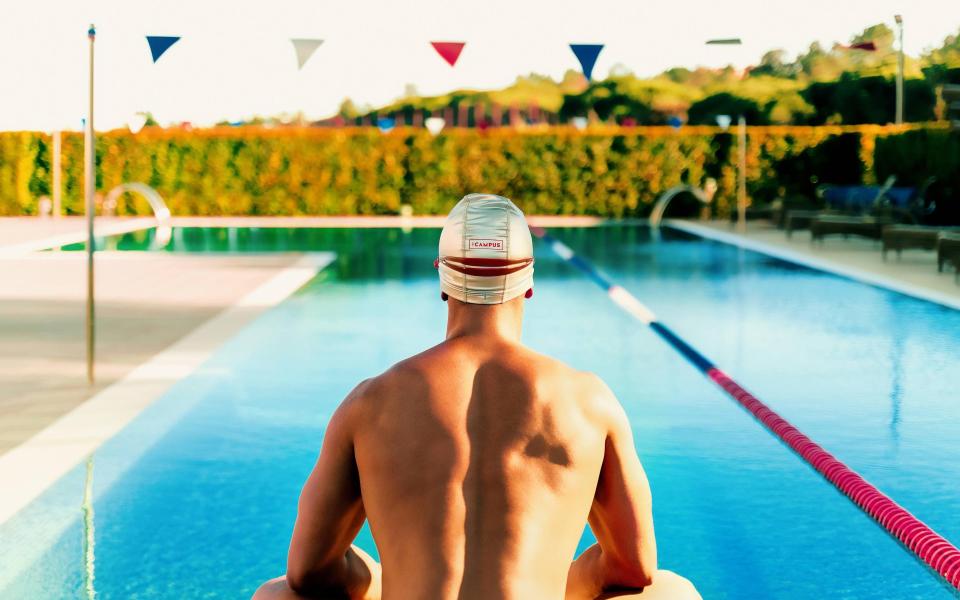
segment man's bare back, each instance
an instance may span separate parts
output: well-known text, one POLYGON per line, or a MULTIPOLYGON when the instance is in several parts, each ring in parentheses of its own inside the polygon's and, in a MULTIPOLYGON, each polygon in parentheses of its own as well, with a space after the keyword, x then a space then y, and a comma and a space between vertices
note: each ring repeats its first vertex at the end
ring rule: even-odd
POLYGON ((603 457, 607 423, 614 417, 608 394, 597 380, 517 345, 470 337, 451 340, 401 363, 383 375, 360 386, 353 401, 356 421, 355 452, 367 515, 382 558, 385 588, 403 590, 396 598, 562 598, 564 593, 565 577, 591 505, 603 457))
POLYGON ((631 429, 619 402, 600 379, 529 350, 520 343, 524 297, 517 297, 492 305, 472 304, 449 298, 446 341, 356 386, 330 420, 318 462, 303 488, 285 576, 263 584, 254 599, 306 597, 401 600, 545 600, 605 598, 643 590, 642 600, 699 598, 689 582, 669 572, 658 571, 649 486, 633 445, 631 429), (351 544, 364 521, 368 520, 381 560, 381 565, 351 544), (587 521, 599 542, 571 562, 587 521))

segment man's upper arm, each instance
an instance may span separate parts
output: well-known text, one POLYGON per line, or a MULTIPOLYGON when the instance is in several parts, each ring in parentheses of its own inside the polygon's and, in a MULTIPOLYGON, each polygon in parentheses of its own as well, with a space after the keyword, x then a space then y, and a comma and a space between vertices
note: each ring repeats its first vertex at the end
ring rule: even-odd
POLYGON ((657 569, 656 548, 653 525, 651 494, 648 481, 635 449, 630 424, 622 407, 606 385, 596 379, 607 427, 604 455, 594 501, 590 513, 589 522, 601 548, 611 577, 625 581, 610 581, 609 584, 636 585, 637 581, 648 580, 657 569))
POLYGON ((358 417, 359 403, 366 381, 352 391, 331 417, 325 432, 320 455, 300 495, 298 513, 288 556, 288 578, 307 588, 314 581, 322 585, 334 583, 345 567, 345 556, 364 521, 365 515, 360 492, 359 476, 355 460, 353 439, 354 425, 358 417))

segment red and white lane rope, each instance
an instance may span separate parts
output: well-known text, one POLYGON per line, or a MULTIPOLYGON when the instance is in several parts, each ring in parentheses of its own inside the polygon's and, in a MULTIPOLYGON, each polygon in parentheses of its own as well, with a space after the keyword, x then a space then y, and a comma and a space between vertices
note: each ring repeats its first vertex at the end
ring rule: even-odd
POLYGON ((700 371, 755 417, 765 428, 781 440, 897 540, 956 590, 960 592, 960 550, 819 445, 738 384, 698 351, 657 320, 656 315, 627 290, 613 283, 588 262, 575 254, 570 248, 538 227, 531 227, 532 233, 549 245, 552 251, 582 272, 604 290, 615 304, 649 327, 700 371))

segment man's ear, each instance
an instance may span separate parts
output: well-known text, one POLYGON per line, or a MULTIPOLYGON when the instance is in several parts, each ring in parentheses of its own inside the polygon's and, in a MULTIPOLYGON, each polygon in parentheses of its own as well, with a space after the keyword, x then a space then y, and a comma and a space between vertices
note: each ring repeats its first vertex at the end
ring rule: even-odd
POLYGON ((442 301, 447 302, 449 297, 446 293, 441 291, 441 292, 440 296, 442 301))
POLYGON ((525 293, 524 296, 527 300, 533 297, 534 291, 533 293, 533 288, 529 288, 525 293))

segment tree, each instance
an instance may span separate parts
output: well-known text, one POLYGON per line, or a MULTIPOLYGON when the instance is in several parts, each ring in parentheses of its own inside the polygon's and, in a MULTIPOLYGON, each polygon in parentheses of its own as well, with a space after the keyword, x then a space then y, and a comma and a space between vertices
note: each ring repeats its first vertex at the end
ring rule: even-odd
POLYGON ((764 125, 770 123, 765 112, 756 101, 726 92, 721 92, 709 96, 692 104, 688 112, 688 122, 692 124, 715 125, 717 115, 728 115, 735 119, 739 116, 743 115, 749 125, 764 125))
MULTIPOLYGON (((814 82, 803 93, 804 98, 813 106, 814 113, 811 117, 811 124, 838 123, 848 124, 889 123, 894 121, 895 103, 895 83, 892 79, 878 76, 862 77, 854 73, 846 72, 836 82, 814 82)), ((928 81, 920 79, 911 79, 904 82, 905 121, 912 122, 933 120, 936 100, 934 90, 928 81)))
POLYGON ((346 98, 341 102, 338 112, 339 115, 345 118, 350 119, 356 118, 359 114, 359 110, 355 104, 350 98, 346 98))
POLYGON ((566 120, 578 116, 586 116, 592 109, 601 120, 613 120, 619 122, 627 118, 632 119, 635 123, 648 124, 652 122, 653 110, 649 103, 642 101, 637 95, 624 88, 633 78, 627 77, 620 79, 611 78, 600 82, 591 84, 589 88, 580 94, 569 94, 564 96, 564 100, 560 110, 561 119, 566 120))
POLYGON ((931 49, 925 52, 921 58, 924 76, 935 88, 947 83, 960 84, 960 29, 956 34, 947 36, 940 47, 931 49))
POLYGON ((749 76, 760 76, 765 75, 784 78, 795 78, 799 70, 799 65, 788 61, 786 51, 782 49, 777 49, 766 52, 761 58, 760 64, 750 69, 749 76))
POLYGON ((807 52, 798 56, 796 63, 799 65, 799 70, 806 78, 818 81, 836 79, 844 69, 839 59, 834 53, 826 51, 819 42, 814 42, 809 47, 807 52))

